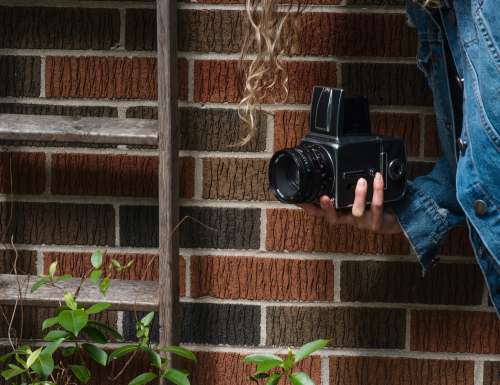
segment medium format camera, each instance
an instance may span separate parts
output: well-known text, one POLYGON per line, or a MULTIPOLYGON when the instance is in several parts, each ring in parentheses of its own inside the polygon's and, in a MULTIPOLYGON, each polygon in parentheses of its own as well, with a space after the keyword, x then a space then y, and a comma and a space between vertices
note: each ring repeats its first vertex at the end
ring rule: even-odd
POLYGON ((406 187, 406 156, 404 144, 400 139, 386 136, 371 135, 368 102, 366 98, 345 96, 345 90, 325 87, 314 87, 310 115, 310 131, 296 148, 285 149, 275 153, 271 159, 269 167, 269 180, 271 190, 281 202, 294 204, 318 201, 320 196, 326 195, 334 199, 336 209, 352 207, 356 185, 359 178, 365 178, 368 182, 367 204, 371 202, 373 191, 373 180, 376 172, 381 172, 384 179, 384 202, 395 201, 403 197, 406 187))

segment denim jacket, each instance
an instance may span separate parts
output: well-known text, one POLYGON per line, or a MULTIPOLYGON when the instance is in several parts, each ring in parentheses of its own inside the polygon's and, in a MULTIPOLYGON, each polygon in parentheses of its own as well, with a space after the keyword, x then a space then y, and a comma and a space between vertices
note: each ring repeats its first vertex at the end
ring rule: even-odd
POLYGON ((413 0, 407 0, 407 14, 410 24, 416 27, 419 43, 417 65, 424 74, 433 92, 438 133, 443 155, 429 174, 410 182, 404 199, 393 206, 395 212, 403 229, 425 270, 436 262, 439 245, 450 229, 465 220, 469 227, 473 249, 487 283, 492 301, 499 315, 500 305, 500 4, 498 0, 446 0, 440 10, 442 24, 436 20, 436 15, 413 0), (454 119, 449 82, 447 69, 443 43, 444 39, 448 40, 457 72, 462 79, 464 98, 462 127, 458 147, 455 133, 460 132, 454 119))

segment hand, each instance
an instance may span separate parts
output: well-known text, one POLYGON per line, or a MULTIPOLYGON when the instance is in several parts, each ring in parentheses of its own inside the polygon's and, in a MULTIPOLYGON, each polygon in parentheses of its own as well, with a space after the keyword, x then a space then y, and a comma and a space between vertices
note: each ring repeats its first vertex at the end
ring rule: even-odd
POLYGON ((302 208, 309 214, 320 217, 324 217, 330 224, 349 224, 361 229, 367 229, 382 234, 398 234, 402 231, 395 215, 386 209, 384 211, 384 182, 381 174, 377 173, 374 179, 373 186, 373 195, 370 209, 366 211, 366 197, 368 188, 367 181, 362 178, 358 180, 355 191, 355 196, 351 212, 345 212, 337 211, 332 201, 328 196, 324 195, 320 197, 320 208, 313 204, 299 204, 298 206, 302 208))

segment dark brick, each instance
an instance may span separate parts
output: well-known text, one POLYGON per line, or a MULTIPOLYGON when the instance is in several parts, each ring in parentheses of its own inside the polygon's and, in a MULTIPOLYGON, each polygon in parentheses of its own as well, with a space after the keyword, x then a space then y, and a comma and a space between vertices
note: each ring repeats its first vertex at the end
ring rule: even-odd
POLYGON ((267 344, 281 346, 293 345, 298 346, 310 341, 321 338, 330 340, 330 347, 382 348, 403 348, 405 337, 405 311, 400 309, 355 308, 341 307, 330 308, 319 307, 267 307, 267 344))
POLYGON ((348 90, 350 94, 367 96, 371 105, 409 105, 428 106, 432 105, 432 95, 426 83, 423 75, 416 68, 414 64, 347 63, 342 65, 342 87, 348 90))
POLYGON ((469 233, 466 227, 463 225, 450 230, 446 237, 441 245, 439 253, 442 255, 461 256, 466 256, 473 257, 474 255, 472 247, 470 241, 469 237, 469 233))
POLYGON ((12 96, 13 97, 39 97, 40 93, 40 82, 41 62, 39 57, 23 56, 0 56, 0 97, 12 96))
POLYGON ((110 205, 72 204, 52 203, 2 202, 0 206, 0 230, 2 242, 9 242, 12 234, 14 238, 14 242, 28 244, 91 245, 115 245, 115 231, 114 208, 110 205))
POLYGON ((350 357, 331 357, 330 362, 330 374, 329 385, 359 385, 363 384, 378 385, 427 385, 431 384, 442 385, 474 385, 474 362, 470 361, 413 359, 407 358, 350 357))
MULTIPOLYGON (((156 11, 153 9, 126 9, 126 50, 157 50, 156 22, 156 11)), ((182 23, 182 18, 178 22, 180 32, 186 29, 191 29, 191 25, 187 28, 188 25, 182 23)))
POLYGON ((405 0, 347 0, 347 5, 359 5, 378 6, 402 6, 405 4, 405 0))
POLYGON ((36 261, 37 257, 35 251, 19 250, 16 251, 12 250, 0 250, 0 274, 14 274, 16 271, 18 274, 31 275, 37 275, 36 261))
POLYGON ((267 232, 266 249, 274 251, 309 251, 331 252, 365 254, 408 254, 410 249, 407 241, 403 234, 391 235, 381 235, 365 230, 360 230, 348 225, 330 225, 322 218, 310 216, 301 210, 275 209, 267 209, 267 232))
POLYGON ((41 153, 2 152, 0 155, 0 193, 7 194, 40 194, 44 192, 46 179, 45 172, 45 154, 41 153))
POLYGON ((500 354, 500 323, 497 316, 494 312, 454 311, 448 311, 416 310, 411 312, 411 350, 430 352, 450 352, 492 354, 500 354))
POLYGON ((425 127, 424 150, 424 156, 429 157, 438 157, 442 155, 441 151, 439 139, 437 131, 436 121, 434 115, 426 115, 424 121, 425 127))
POLYGON ((378 302, 391 302, 468 305, 481 305, 483 290, 483 277, 477 265, 465 264, 440 264, 431 269, 422 278, 422 268, 417 263, 395 262, 361 261, 346 261, 341 264, 341 301, 378 302))
POLYGON ((128 108, 126 112, 126 118, 145 119, 150 119, 157 120, 158 118, 158 111, 157 107, 141 106, 135 106, 137 107, 132 107, 128 108))
POLYGON ((483 385, 496 385, 500 384, 500 362, 488 362, 488 361, 484 363, 484 374, 483 385))
POLYGON ((118 10, 95 8, 27 7, 0 7, 0 48, 39 49, 78 49, 85 50, 89 49, 100 50, 109 49, 118 44, 120 39, 120 16, 118 10))
POLYGON ((118 117, 117 108, 113 107, 76 106, 49 105, 41 104, 29 104, 7 103, 0 103, 0 113, 15 114, 44 115, 72 116, 77 117, 118 117))
POLYGON ((418 162, 410 161, 412 162, 408 162, 407 171, 407 176, 409 180, 413 180, 417 177, 421 176, 426 175, 432 170, 435 164, 434 162, 418 162))
MULTIPOLYGON (((242 345, 258 345, 260 338, 260 307, 256 306, 198 303, 181 303, 182 312, 181 321, 181 342, 186 343, 217 344, 242 345)), ((123 330, 124 337, 129 340, 135 340, 135 325, 136 315, 130 312, 124 313, 123 330)), ((158 320, 156 315, 152 328, 152 341, 158 341, 158 320)), ((142 313, 138 313, 137 318, 142 317, 142 313)))
POLYGON ((159 238, 158 235, 159 220, 158 215, 159 215, 157 206, 120 206, 120 246, 137 247, 158 247, 159 238))

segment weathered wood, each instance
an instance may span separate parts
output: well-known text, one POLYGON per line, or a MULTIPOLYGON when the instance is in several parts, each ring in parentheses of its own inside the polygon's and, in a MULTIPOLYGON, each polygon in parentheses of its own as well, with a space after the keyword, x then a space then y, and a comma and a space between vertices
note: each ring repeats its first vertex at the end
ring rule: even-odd
POLYGON ((159 291, 160 345, 170 345, 179 343, 180 326, 178 321, 179 307, 178 277, 179 251, 177 235, 174 230, 179 220, 178 198, 179 194, 178 179, 178 149, 179 135, 177 127, 177 1, 167 0, 157 0, 158 69, 158 76, 159 166, 159 235, 160 254, 159 291))
MULTIPOLYGON (((88 282, 84 284, 79 294, 78 303, 85 306, 101 302, 106 302, 111 304, 111 309, 118 310, 158 310, 158 283, 151 281, 135 281, 111 280, 110 287, 105 297, 100 293, 98 287, 88 282)), ((80 283, 80 279, 73 279, 65 282, 57 283, 62 289, 52 286, 44 286, 31 294, 31 288, 38 278, 35 276, 21 276, 0 274, 0 304, 6 305, 15 303, 19 298, 19 288, 21 288, 22 303, 26 305, 51 307, 52 306, 58 306, 62 301, 64 291, 69 291, 74 292, 80 283)))
POLYGON ((102 118, 79 118, 52 116, 0 114, 0 140, 55 142, 89 143, 96 144, 153 145, 158 144, 158 124, 155 120, 132 119, 102 118))

